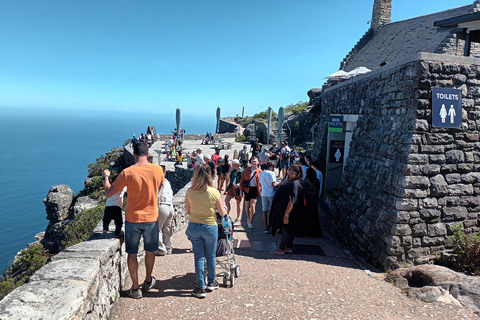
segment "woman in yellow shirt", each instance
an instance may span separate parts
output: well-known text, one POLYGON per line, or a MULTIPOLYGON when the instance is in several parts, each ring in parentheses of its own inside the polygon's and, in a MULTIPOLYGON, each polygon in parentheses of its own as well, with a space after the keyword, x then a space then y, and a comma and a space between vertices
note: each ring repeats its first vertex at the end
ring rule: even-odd
POLYGON ((226 215, 220 195, 219 191, 212 187, 213 183, 209 165, 205 163, 201 163, 195 167, 194 174, 192 181, 192 186, 187 190, 185 200, 186 210, 189 215, 189 222, 186 234, 193 245, 196 279, 196 287, 192 293, 195 296, 199 298, 205 298, 205 291, 212 291, 218 289, 218 283, 215 279, 216 275, 216 271, 215 258, 218 234, 218 229, 215 210, 216 208, 222 217, 226 215), (208 274, 207 285, 205 285, 205 262, 206 260, 208 274))

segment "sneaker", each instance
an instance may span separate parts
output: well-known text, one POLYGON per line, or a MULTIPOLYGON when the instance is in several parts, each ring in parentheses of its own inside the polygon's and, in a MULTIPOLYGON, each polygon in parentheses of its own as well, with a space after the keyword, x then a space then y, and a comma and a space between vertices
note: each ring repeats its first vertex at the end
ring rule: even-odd
POLYGON ((158 250, 155 251, 155 256, 164 256, 167 254, 165 252, 158 250))
POLYGON ((238 224, 240 222, 239 219, 235 219, 234 223, 238 224))
POLYGON ((142 289, 144 292, 148 292, 149 290, 155 286, 156 281, 154 277, 152 275, 150 282, 144 281, 143 286, 142 284, 142 289))
POLYGON ((126 290, 126 294, 130 297, 135 298, 133 299, 138 299, 142 298, 142 290, 141 292, 140 288, 136 289, 133 289, 133 287, 127 291, 126 290))
POLYGON ((252 223, 248 223, 248 227, 249 229, 253 229, 254 227, 252 223))
POLYGON ((206 289, 207 292, 211 292, 219 288, 219 285, 217 281, 212 282, 214 283, 211 282, 207 284, 206 289))
POLYGON ((269 230, 267 229, 265 229, 264 234, 270 234, 269 230))
POLYGON ((192 295, 198 298, 205 298, 206 296, 205 289, 201 289, 203 288, 196 287, 192 293, 192 295))

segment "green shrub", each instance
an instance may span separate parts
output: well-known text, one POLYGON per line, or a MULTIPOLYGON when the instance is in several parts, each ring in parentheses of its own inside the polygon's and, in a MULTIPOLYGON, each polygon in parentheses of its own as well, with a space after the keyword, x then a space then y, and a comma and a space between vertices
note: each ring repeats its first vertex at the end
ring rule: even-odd
POLYGON ((295 104, 290 104, 285 107, 285 112, 292 112, 301 113, 304 109, 308 107, 308 102, 304 101, 300 101, 295 104))
POLYGON ((304 150, 303 147, 299 146, 297 146, 295 150, 298 152, 302 152, 304 150))
MULTIPOLYGON (((267 110, 257 113, 252 116, 252 120, 258 120, 262 119, 267 120, 268 118, 268 108, 267 110)), ((277 115, 272 109, 272 117, 277 115)))
POLYGON ((40 268, 47 263, 49 257, 48 253, 41 244, 35 244, 21 251, 19 258, 14 261, 11 267, 7 269, 0 280, 0 300, 16 288, 28 282, 29 278, 40 268))
POLYGON ((235 138, 235 142, 245 142, 247 141, 247 137, 243 135, 240 135, 235 138))
POLYGON ((456 270, 475 273, 476 275, 480 275, 480 233, 471 237, 465 234, 462 229, 461 225, 457 226, 453 226, 452 229, 454 234, 452 238, 456 255, 453 259, 453 265, 456 270))
POLYGON ((99 206, 92 209, 85 210, 76 216, 75 219, 68 224, 64 231, 65 240, 62 243, 62 248, 65 248, 87 240, 91 235, 93 231, 100 221, 102 220, 105 207, 103 206, 99 206))
MULTIPOLYGON (((91 163, 87 166, 89 169, 88 177, 92 178, 93 177, 97 176, 101 176, 104 170, 110 168, 110 163, 114 162, 116 160, 122 155, 122 153, 118 148, 114 148, 109 152, 106 153, 106 155, 102 155, 101 157, 97 158, 95 163, 91 163)), ((113 171, 112 174, 114 174, 113 171)))

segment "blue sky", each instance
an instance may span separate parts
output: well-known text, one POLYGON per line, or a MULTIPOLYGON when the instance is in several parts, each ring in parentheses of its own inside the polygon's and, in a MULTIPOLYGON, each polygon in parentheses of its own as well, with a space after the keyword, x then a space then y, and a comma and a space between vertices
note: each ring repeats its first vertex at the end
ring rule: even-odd
MULTIPOLYGON (((47 108, 136 111, 172 112, 178 107, 191 114, 215 113, 217 106, 222 107, 222 115, 236 115, 244 105, 247 114, 253 114, 271 106, 275 109, 288 104, 308 100, 306 93, 310 88, 321 87, 326 76, 336 71, 341 61, 369 27, 367 23, 371 18, 373 0, 346 0, 338 1, 316 0, 227 0, 219 1, 203 0, 110 1, 88 0, 83 1, 3 0, 0 4, 0 107, 42 109, 47 108)), ((473 3, 473 0, 392 0, 392 22, 473 3)))

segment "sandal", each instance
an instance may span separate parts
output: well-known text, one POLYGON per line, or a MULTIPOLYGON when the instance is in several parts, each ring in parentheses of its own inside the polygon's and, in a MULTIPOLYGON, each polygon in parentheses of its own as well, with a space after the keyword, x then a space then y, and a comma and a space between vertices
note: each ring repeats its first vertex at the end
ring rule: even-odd
POLYGON ((284 251, 285 254, 292 254, 293 253, 292 249, 287 249, 287 247, 284 251))

